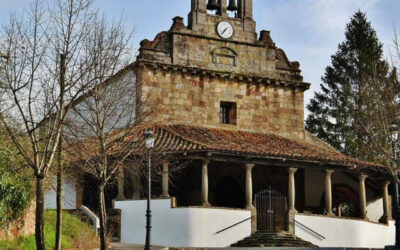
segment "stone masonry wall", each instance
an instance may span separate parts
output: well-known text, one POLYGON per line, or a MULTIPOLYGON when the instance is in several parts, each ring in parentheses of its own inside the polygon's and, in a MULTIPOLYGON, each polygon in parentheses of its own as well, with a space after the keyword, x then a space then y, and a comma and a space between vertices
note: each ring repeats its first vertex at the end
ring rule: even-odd
POLYGON ((145 118, 145 122, 161 124, 184 124, 229 129, 235 129, 253 132, 266 133, 271 132, 294 139, 304 140, 303 104, 303 90, 280 86, 265 86, 261 84, 238 82, 231 80, 179 72, 172 72, 168 70, 143 68, 137 72, 141 79, 147 79, 142 82, 140 91, 143 101, 143 111, 151 110, 151 114, 145 118), (220 101, 237 102, 237 125, 220 124, 220 101))
POLYGON ((30 235, 34 234, 35 230, 35 202, 32 201, 31 204, 26 210, 23 217, 20 219, 12 223, 8 227, 8 228, 0 230, 0 241, 5 240, 12 240, 18 237, 30 235))
POLYGON ((247 44, 233 43, 229 41, 224 41, 175 34, 173 37, 174 46, 173 55, 173 64, 184 65, 188 65, 220 71, 236 73, 248 75, 254 75, 272 78, 278 78, 279 76, 276 72, 275 63, 276 51, 265 47, 247 44))

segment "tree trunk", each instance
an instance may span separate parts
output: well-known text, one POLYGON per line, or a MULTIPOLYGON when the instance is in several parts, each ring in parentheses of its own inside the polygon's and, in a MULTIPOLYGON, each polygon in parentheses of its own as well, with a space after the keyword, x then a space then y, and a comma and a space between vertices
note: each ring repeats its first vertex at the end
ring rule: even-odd
POLYGON ((104 185, 100 185, 99 187, 98 194, 99 205, 100 233, 100 250, 106 250, 107 246, 107 224, 106 217, 105 200, 104 189, 104 185))
POLYGON ((56 198, 57 208, 57 214, 56 229, 55 250, 61 250, 61 246, 62 218, 62 195, 63 191, 62 182, 63 175, 62 177, 63 167, 63 137, 64 136, 60 135, 59 144, 58 158, 57 173, 57 194, 56 198))
POLYGON ((35 224, 35 232, 36 246, 37 250, 45 250, 44 228, 44 205, 43 184, 43 177, 41 176, 36 176, 36 203, 35 224))
MULTIPOLYGON (((60 138, 59 136, 58 154, 57 177, 57 188, 56 192, 57 192, 56 196, 57 210, 56 233, 55 238, 56 241, 55 246, 55 250, 61 250, 61 241, 62 219, 62 175, 63 153, 63 126, 61 123, 60 138)), ((65 64, 66 64, 65 60, 66 58, 64 54, 60 54, 60 81, 59 83, 61 91, 61 94, 64 94, 65 82, 66 68, 65 64)), ((60 100, 61 115, 63 115, 63 111, 64 101, 62 96, 60 100)))

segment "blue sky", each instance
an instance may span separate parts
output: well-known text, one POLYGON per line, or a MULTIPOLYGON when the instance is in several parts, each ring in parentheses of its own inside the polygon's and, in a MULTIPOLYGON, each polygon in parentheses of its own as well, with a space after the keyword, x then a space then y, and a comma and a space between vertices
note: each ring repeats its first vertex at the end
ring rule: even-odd
MULTIPOLYGON (((305 105, 312 96, 314 91, 319 89, 320 79, 326 67, 330 62, 330 56, 336 52, 338 44, 344 40, 345 25, 353 13, 359 10, 366 12, 368 18, 377 32, 381 42, 384 43, 385 56, 389 58, 389 50, 393 43, 395 27, 400 30, 400 0, 254 0, 254 18, 257 23, 257 30, 269 30, 277 46, 285 50, 290 60, 299 61, 303 72, 304 80, 312 83, 312 88, 305 93, 305 105)), ((153 39, 158 32, 169 29, 172 23, 172 18, 176 16, 183 16, 187 22, 187 15, 190 10, 190 0, 95 0, 95 4, 110 19, 117 18, 122 14, 126 28, 136 28, 134 42, 137 46, 142 39, 153 39)), ((29 6, 29 0, 0 0, 0 20, 4 21, 11 11, 21 10, 29 6)))

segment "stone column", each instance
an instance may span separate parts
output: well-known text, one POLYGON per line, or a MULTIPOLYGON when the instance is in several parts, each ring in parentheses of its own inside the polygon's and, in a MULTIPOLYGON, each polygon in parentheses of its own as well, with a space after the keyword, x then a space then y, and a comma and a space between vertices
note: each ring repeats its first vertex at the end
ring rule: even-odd
POLYGON ((330 170, 328 168, 325 172, 325 208, 328 216, 335 216, 333 212, 332 211, 332 191, 331 180, 331 176, 334 172, 334 170, 330 170))
POLYGON ((254 208, 253 204, 252 203, 253 185, 252 182, 252 170, 255 165, 256 164, 247 164, 245 165, 246 171, 246 207, 247 209, 254 208))
POLYGON ((161 196, 162 198, 166 198, 170 197, 169 194, 169 165, 168 161, 164 160, 162 162, 162 192, 161 196))
POLYGON ((289 198, 288 196, 289 204, 289 213, 297 213, 297 211, 295 208, 295 177, 294 175, 297 170, 297 168, 289 168, 288 171, 289 175, 288 192, 289 198))
POLYGON ((359 192, 361 216, 362 219, 368 220, 366 208, 366 196, 365 181, 368 176, 368 175, 365 174, 361 174, 359 177, 359 192))
POLYGON ((80 208, 83 204, 83 187, 80 182, 81 181, 77 181, 76 185, 75 183, 76 195, 76 209, 80 209, 80 208))
POLYGON ((218 0, 220 4, 219 8, 217 12, 217 14, 223 16, 221 17, 225 17, 229 16, 227 14, 227 0, 218 0))
POLYGON ((125 178, 123 166, 118 169, 117 186, 118 184, 118 194, 116 198, 114 199, 119 200, 124 200, 126 199, 124 193, 124 178, 125 178))
POLYGON ((141 166, 140 168, 140 163, 136 162, 132 170, 131 172, 130 170, 130 180, 132 192, 130 199, 135 200, 136 200, 140 199, 141 193, 141 183, 140 185, 141 180, 139 172, 140 172, 141 166))
POLYGON ((390 183, 390 181, 385 181, 382 187, 382 191, 383 207, 383 214, 379 221, 379 222, 388 224, 389 220, 392 220, 391 212, 390 211, 390 207, 388 191, 388 186, 390 183))
POLYGON ((252 169, 254 168, 255 164, 247 164, 245 165, 246 173, 246 180, 245 185, 246 191, 245 189, 246 195, 246 209, 249 209, 251 213, 251 232, 254 233, 257 231, 257 212, 254 206, 253 205, 252 198, 253 192, 252 173, 252 169))
POLYGON ((208 200, 208 166, 210 162, 209 160, 205 160, 203 161, 202 170, 202 205, 208 207, 210 207, 211 206, 208 200))

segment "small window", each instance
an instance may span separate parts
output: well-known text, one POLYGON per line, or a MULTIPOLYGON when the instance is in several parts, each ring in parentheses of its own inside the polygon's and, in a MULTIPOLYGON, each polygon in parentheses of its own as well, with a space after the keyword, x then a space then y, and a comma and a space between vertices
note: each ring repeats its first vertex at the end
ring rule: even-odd
POLYGON ((237 106, 235 102, 221 102, 220 105, 220 123, 223 124, 229 124, 236 125, 236 112, 237 106))

